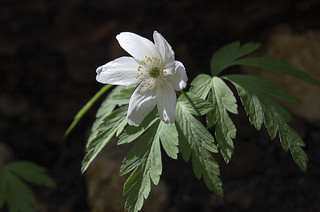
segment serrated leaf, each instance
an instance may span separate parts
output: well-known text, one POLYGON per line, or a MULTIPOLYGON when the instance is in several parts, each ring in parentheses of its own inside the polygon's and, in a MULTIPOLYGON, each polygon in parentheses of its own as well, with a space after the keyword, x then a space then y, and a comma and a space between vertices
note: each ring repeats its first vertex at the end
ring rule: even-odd
POLYGON ((228 67, 234 65, 234 61, 241 57, 242 57, 253 52, 259 48, 261 44, 253 43, 247 43, 241 46, 240 47, 240 42, 234 42, 223 47, 216 52, 213 56, 211 60, 211 72, 213 76, 217 76, 222 71, 228 67))
POLYGON ((158 120, 157 115, 157 110, 155 107, 146 117, 138 127, 132 126, 129 125, 125 128, 124 133, 121 134, 118 141, 118 145, 119 145, 132 142, 133 141, 139 137, 141 135, 158 120))
MULTIPOLYGON (((284 150, 286 151, 290 150, 291 155, 302 171, 305 171, 307 166, 307 157, 301 147, 304 146, 304 143, 297 133, 286 123, 292 119, 290 114, 282 107, 270 99, 267 95, 282 96, 273 91, 276 89, 263 89, 259 87, 259 83, 260 79, 252 78, 248 77, 230 76, 223 77, 228 80, 234 84, 237 90, 245 109, 251 123, 259 130, 263 122, 272 140, 279 132, 280 141, 284 150), (254 80, 258 80, 255 83, 254 80), (248 81, 244 80, 247 79, 248 81)), ((284 92, 278 91, 282 94, 284 92)), ((273 84, 269 84, 270 86, 273 84)))
POLYGON ((228 86, 221 79, 217 77, 213 77, 211 82, 212 84, 212 88, 210 98, 207 100, 211 101, 214 106, 214 110, 207 114, 207 123, 208 129, 215 125, 215 134, 221 153, 221 154, 227 164, 230 160, 233 152, 234 147, 233 140, 236 136, 236 129, 234 125, 227 112, 228 111, 232 113, 237 114, 237 107, 236 100, 232 92, 228 86))
POLYGON ((301 147, 303 147, 304 143, 300 136, 288 125, 284 124, 280 126, 279 133, 280 141, 285 151, 291 150, 290 151, 290 152, 295 162, 300 168, 304 173, 307 169, 307 163, 308 159, 306 154, 301 147))
POLYGON ((180 102, 183 102, 183 104, 191 114, 199 116, 201 115, 205 115, 206 114, 214 109, 212 104, 201 98, 197 96, 190 92, 187 92, 182 95, 181 94, 180 102))
POLYGON ((162 170, 161 154, 160 145, 160 140, 164 149, 168 156, 176 159, 178 151, 178 133, 175 124, 166 124, 160 120, 155 109, 143 122, 140 126, 145 125, 142 127, 131 128, 134 130, 123 139, 130 141, 134 140, 138 138, 137 142, 134 145, 129 151, 123 162, 123 163, 120 169, 120 175, 124 175, 132 171, 133 171, 127 180, 124 186, 124 195, 128 195, 125 207, 129 212, 135 212, 141 209, 144 201, 149 195, 151 188, 151 181, 156 185, 158 184, 162 170))
POLYGON ((17 162, 9 164, 6 167, 7 170, 18 175, 18 176, 31 183, 41 185, 45 185, 49 187, 55 187, 55 185, 51 178, 46 174, 46 169, 35 164, 30 162, 24 161, 20 161, 22 162, 17 162))
POLYGON ((150 153, 150 149, 153 143, 154 138, 157 132, 158 127, 160 122, 158 118, 141 136, 131 149, 129 151, 127 155, 123 161, 120 170, 120 174, 121 176, 127 174, 138 166, 139 166, 145 155, 150 153))
POLYGON ((158 129, 161 142, 162 145, 165 151, 168 156, 174 159, 177 159, 177 155, 179 151, 178 146, 179 142, 178 141, 178 133, 175 124, 166 124, 163 122, 161 122, 158 129))
POLYGON ((126 199, 125 206, 126 211, 131 212, 135 212, 140 211, 143 205, 144 199, 147 198, 150 192, 151 188, 151 184, 149 176, 145 177, 144 174, 144 170, 141 169, 143 168, 139 166, 130 176, 127 180, 126 183, 127 186, 123 189, 127 189, 124 192, 124 196, 126 191, 129 197, 126 199))
POLYGON ((233 65, 240 65, 251 66, 264 69, 272 72, 278 75, 282 75, 285 74, 305 81, 313 84, 316 85, 320 86, 320 81, 308 75, 307 73, 293 68, 288 64, 280 60, 272 58, 257 57, 247 58, 240 59, 234 62, 233 61, 233 65))
POLYGON ((122 106, 114 111, 106 117, 96 130, 99 131, 96 136, 89 144, 86 149, 86 154, 82 162, 82 166, 81 170, 83 174, 84 173, 91 163, 100 152, 116 133, 118 131, 119 127, 122 127, 122 123, 126 120, 126 116, 128 107, 126 106, 122 106))
POLYGON ((127 125, 128 123, 127 124, 127 119, 123 119, 118 126, 115 136, 117 137, 122 133, 124 129, 127 125))
POLYGON ((99 118, 110 114, 115 106, 121 106, 129 103, 130 98, 136 86, 116 86, 108 95, 99 108, 96 115, 96 118, 99 118))
POLYGON ((192 81, 190 85, 190 89, 189 91, 199 97, 203 99, 207 99, 206 98, 211 88, 211 81, 212 77, 210 75, 204 74, 200 74, 192 81))
POLYGON ((260 44, 250 43, 245 44, 240 47, 240 42, 234 42, 223 47, 216 52, 213 56, 211 60, 211 72, 213 76, 216 76, 222 71, 230 66, 239 65, 251 66, 261 68, 272 72, 276 74, 282 76, 280 75, 286 74, 313 84, 320 86, 320 81, 310 76, 306 73, 302 71, 293 68, 288 64, 280 60, 272 58, 258 57, 244 58, 240 58, 254 51, 260 47, 260 44))
MULTIPOLYGON (((227 75, 222 77, 232 82, 237 88, 241 101, 244 106, 246 113, 249 118, 250 123, 258 130, 260 129, 263 123, 264 117, 260 101, 258 97, 262 95, 267 95, 275 97, 282 100, 294 102, 298 100, 295 97, 291 95, 284 89, 278 85, 265 79, 258 77, 247 75, 227 75)), ((277 129, 272 129, 272 126, 270 126, 270 132, 274 138, 277 129)), ((290 114, 285 115, 290 119, 290 114)), ((271 117, 266 119, 271 119, 273 118, 271 113, 271 117)))
POLYGON ((302 148, 305 145, 301 137, 286 123, 292 119, 290 114, 283 108, 270 99, 269 98, 265 98, 261 100, 262 104, 263 111, 265 115, 265 125, 269 133, 271 138, 275 137, 277 133, 279 133, 280 141, 285 151, 289 150, 294 160, 299 167, 302 171, 306 171, 307 167, 307 162, 308 158, 302 148))
POLYGON ((222 183, 219 177, 220 173, 218 164, 211 155, 208 151, 217 152, 217 148, 214 143, 214 139, 210 133, 197 119, 193 117, 188 102, 183 100, 184 97, 180 96, 177 102, 176 111, 176 124, 179 134, 179 150, 182 154, 183 158, 187 161, 189 160, 190 156, 192 156, 192 160, 193 168, 195 174, 198 179, 202 176, 208 188, 215 191, 215 193, 221 196, 223 196, 222 183))
POLYGON ((74 128, 81 119, 86 113, 93 105, 106 91, 110 89, 113 85, 106 85, 100 89, 94 96, 95 97, 91 98, 89 102, 78 112, 74 118, 73 122, 70 125, 66 131, 64 135, 64 138, 66 138, 74 128))
POLYGON ((285 123, 286 123, 293 119, 289 112, 282 107, 278 104, 270 99, 269 97, 265 96, 259 96, 259 100, 261 104, 264 117, 264 123, 266 127, 271 138, 271 139, 275 138, 280 126, 285 123))
POLYGON ((150 192, 151 188, 151 180, 156 185, 158 184, 162 171, 161 152, 160 148, 159 131, 160 120, 158 120, 149 128, 143 133, 139 139, 128 153, 124 160, 120 170, 120 175, 124 175, 133 170, 133 172, 127 180, 124 186, 124 194, 128 197, 124 208, 129 212, 135 212, 139 211, 142 207, 145 198, 147 198, 150 192))
POLYGON ((266 79, 255 76, 235 74, 236 75, 226 75, 221 78, 226 79, 235 82, 239 82, 242 86, 246 88, 246 90, 250 90, 256 92, 261 93, 286 101, 293 102, 297 102, 298 100, 286 90, 277 84, 266 79))
MULTIPOLYGON (((108 95, 104 101, 101 104, 96 114, 96 119, 93 124, 91 129, 91 133, 88 139, 87 146, 88 147, 89 145, 96 136, 99 131, 97 129, 103 121, 116 107, 117 106, 121 106, 129 103, 130 98, 136 86, 116 86, 108 95)), ((123 129, 119 128, 118 132, 117 130, 117 136, 121 133, 123 129)), ((124 127, 126 122, 123 122, 123 123, 122 127, 124 127)))

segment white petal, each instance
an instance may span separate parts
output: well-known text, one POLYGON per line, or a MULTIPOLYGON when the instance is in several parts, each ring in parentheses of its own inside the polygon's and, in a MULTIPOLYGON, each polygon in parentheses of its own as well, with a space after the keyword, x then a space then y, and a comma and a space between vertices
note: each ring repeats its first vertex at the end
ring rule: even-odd
POLYGON ((175 120, 175 116, 176 98, 176 94, 173 88, 169 82, 163 81, 163 83, 161 83, 157 89, 157 96, 156 94, 158 112, 160 116, 161 120, 162 120, 166 123, 173 123, 175 120))
POLYGON ((173 63, 175 59, 174 52, 171 47, 170 45, 161 34, 156 31, 154 31, 153 36, 156 48, 157 48, 162 57, 162 58, 164 64, 169 64, 173 63))
POLYGON ((185 88, 187 84, 188 78, 186 74, 185 68, 183 64, 181 62, 177 61, 175 61, 175 67, 171 69, 167 69, 165 70, 166 72, 165 76, 167 80, 171 83, 174 89, 174 90, 179 91, 185 88))
POLYGON ((118 41, 121 47, 136 59, 141 60, 146 60, 145 56, 150 57, 160 58, 160 54, 154 44, 154 43, 149 40, 134 33, 128 32, 122 32, 115 37, 118 41))
POLYGON ((97 74, 96 79, 97 81, 105 84, 124 85, 128 86, 137 84, 141 81, 135 77, 137 77, 137 72, 139 64, 138 64, 134 58, 130 57, 121 57, 111 61, 104 65, 97 68, 96 72, 97 74))
POLYGON ((155 91, 150 89, 146 87, 141 87, 143 86, 139 85, 132 95, 130 99, 128 111, 127 115, 128 123, 129 125, 138 126, 140 125, 143 120, 152 110, 155 106, 156 104, 155 91))

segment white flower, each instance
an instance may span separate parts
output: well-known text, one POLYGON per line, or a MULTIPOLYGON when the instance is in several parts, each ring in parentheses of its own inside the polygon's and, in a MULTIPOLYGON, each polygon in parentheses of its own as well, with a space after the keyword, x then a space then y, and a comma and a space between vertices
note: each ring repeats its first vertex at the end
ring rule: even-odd
POLYGON ((126 32, 119 33, 116 37, 121 47, 129 53, 132 57, 124 56, 109 62, 104 65, 97 68, 97 73, 96 80, 102 83, 109 84, 130 86, 139 84, 130 99, 127 117, 128 123, 137 127, 156 105, 161 119, 166 123, 173 123, 175 119, 176 95, 175 90, 178 91, 185 88, 188 80, 183 64, 175 59, 174 52, 169 44, 159 32, 155 31, 153 32, 154 43, 149 40, 134 33, 126 32))

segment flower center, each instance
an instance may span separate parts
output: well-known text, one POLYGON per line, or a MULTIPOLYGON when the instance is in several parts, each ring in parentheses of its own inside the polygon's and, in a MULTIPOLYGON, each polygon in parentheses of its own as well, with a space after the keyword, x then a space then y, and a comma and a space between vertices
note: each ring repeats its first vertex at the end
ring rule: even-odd
POLYGON ((162 74, 166 73, 163 62, 159 59, 158 58, 150 57, 145 56, 146 60, 142 60, 139 64, 137 72, 137 76, 136 78, 141 80, 141 84, 139 84, 143 87, 147 87, 153 90, 154 89, 160 84, 162 80, 165 76, 162 74))
POLYGON ((154 78, 157 78, 160 74, 160 69, 157 67, 152 67, 149 71, 149 75, 154 78))

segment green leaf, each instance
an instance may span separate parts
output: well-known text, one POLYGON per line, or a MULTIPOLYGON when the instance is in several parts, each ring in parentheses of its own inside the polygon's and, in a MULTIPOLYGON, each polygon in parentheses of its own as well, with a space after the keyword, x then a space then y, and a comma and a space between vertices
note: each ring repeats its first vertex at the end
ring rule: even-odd
POLYGON ((212 104, 201 98, 197 96, 190 92, 187 92, 182 95, 181 94, 180 102, 184 102, 183 103, 189 112, 194 115, 201 116, 199 115, 204 115, 206 114, 214 109, 212 104))
POLYGON ((305 81, 316 85, 320 86, 320 81, 310 76, 306 73, 299 70, 293 68, 288 64, 280 60, 272 58, 256 57, 252 58, 244 58, 233 62, 233 65, 240 65, 251 66, 264 69, 272 72, 276 74, 282 76, 280 75, 286 74, 291 76, 305 81))
POLYGON ((203 99, 207 99, 206 98, 211 88, 211 81, 212 77, 210 75, 204 74, 199 74, 191 83, 190 88, 190 92, 203 99))
MULTIPOLYGON (((286 123, 292 119, 291 115, 282 107, 268 97, 274 95, 272 96, 282 97, 283 91, 276 91, 280 93, 273 93, 274 89, 265 90, 259 87, 259 82, 261 79, 239 76, 225 76, 224 78, 232 82, 235 86, 241 99, 242 104, 243 104, 250 121, 258 130, 264 122, 264 126, 265 125, 272 140, 279 132, 279 134, 281 143, 284 150, 286 151, 290 150, 291 155, 302 171, 305 171, 307 166, 307 157, 302 148, 305 145, 299 135, 286 123), (255 79, 258 82, 254 82, 255 79), (244 80, 247 79, 248 81, 244 80)), ((266 82, 262 83, 262 87, 263 87, 266 82)), ((270 87, 274 84, 269 84, 270 87)))
MULTIPOLYGON (((143 160, 145 155, 150 153, 153 142, 157 142, 155 138, 155 136, 157 133, 158 127, 160 123, 159 119, 157 119, 141 136, 138 140, 130 150, 124 160, 120 170, 120 174, 121 176, 126 174, 136 168, 143 160)), ((159 134, 158 137, 156 138, 159 138, 159 134)))
POLYGON ((161 142, 162 145, 165 151, 168 156, 174 159, 177 159, 177 155, 179 151, 178 148, 178 143, 179 145, 178 138, 178 133, 175 124, 166 124, 163 122, 161 122, 158 129, 161 142))
POLYGON ((128 125, 120 136, 118 141, 118 145, 119 145, 132 142, 145 132, 148 128, 152 126, 158 119, 157 115, 158 113, 156 108, 154 108, 146 117, 138 127, 128 125))
MULTIPOLYGON (((94 139, 99 131, 96 129, 102 124, 104 119, 117 107, 115 106, 121 106, 129 103, 130 98, 136 86, 129 86, 131 87, 125 86, 116 86, 109 94, 106 98, 102 103, 98 110, 96 115, 96 119, 92 126, 91 131, 91 133, 88 139, 87 146, 87 148, 94 139)), ((119 128, 118 132, 115 134, 119 135, 123 129, 119 128)), ((122 123, 125 124, 126 122, 122 123)))
POLYGON ((190 107, 190 103, 187 101, 185 101, 183 95, 178 98, 176 109, 176 125, 179 135, 179 150, 182 154, 183 158, 187 161, 192 157, 193 170, 197 178, 200 179, 202 175, 207 186, 211 191, 214 190, 216 194, 223 196, 222 183, 219 177, 220 173, 218 164, 211 155, 210 152, 218 152, 216 145, 214 143, 214 139, 208 130, 192 115, 193 111, 190 107))
MULTIPOLYGON (((298 100, 284 89, 278 85, 272 82, 262 78, 248 75, 227 75, 222 78, 228 80, 235 84, 240 97, 243 104, 248 117, 251 124, 258 130, 261 128, 263 122, 264 116, 259 98, 259 96, 267 95, 270 96, 287 101, 294 102, 298 100)), ((283 114, 286 113, 286 115, 290 120, 290 115, 284 111, 283 114)), ((272 130, 274 133, 272 133, 275 137, 275 132, 272 130)), ((270 130, 272 127, 270 125, 270 130)))
POLYGON ((46 169, 35 164, 30 162, 24 161, 20 161, 22 162, 17 162, 9 164, 6 167, 7 170, 11 172, 16 174, 25 180, 31 183, 41 185, 45 185, 49 187, 55 187, 55 185, 51 178, 47 175, 46 174, 46 169))
POLYGON ((247 43, 241 46, 240 47, 240 42, 234 42, 223 47, 216 52, 213 56, 211 60, 211 72, 213 76, 217 76, 220 72, 229 67, 233 65, 234 65, 234 61, 241 57, 242 57, 253 52, 259 48, 261 44, 253 43, 247 43))
POLYGON ((5 166, 0 169, 0 208, 4 206, 5 201, 7 201, 10 212, 33 212, 32 206, 35 204, 35 199, 33 194, 26 184, 22 180, 22 179, 30 182, 36 184, 40 184, 45 185, 51 187, 55 186, 51 178, 45 174, 46 169, 35 164, 28 162, 15 162, 9 164, 5 166))
POLYGON ((306 73, 302 71, 293 68, 288 64, 282 61, 277 59, 261 57, 240 58, 256 50, 260 47, 260 44, 252 43, 248 43, 240 46, 240 42, 234 42, 223 47, 216 52, 213 56, 211 60, 211 72, 213 76, 219 75, 221 71, 231 66, 240 65, 251 66, 264 69, 272 72, 276 74, 282 76, 280 75, 286 74, 313 84, 320 86, 320 81, 310 76, 306 73))
POLYGON ((217 77, 213 77, 211 83, 212 83, 211 88, 212 86, 211 94, 209 99, 214 106, 214 110, 207 114, 207 121, 208 129, 215 125, 215 135, 221 151, 221 154, 227 164, 230 160, 233 152, 234 146, 232 141, 236 136, 236 129, 234 125, 227 112, 228 111, 232 113, 237 114, 237 107, 236 100, 232 92, 228 86, 221 79, 217 77))
POLYGON ((151 188, 151 181, 156 185, 158 184, 162 170, 161 154, 160 145, 160 141, 165 151, 169 157, 176 159, 178 151, 178 133, 175 124, 165 124, 164 122, 160 121, 157 115, 157 110, 153 110, 146 118, 139 127, 132 128, 128 126, 121 143, 128 143, 138 138, 137 142, 134 145, 129 151, 123 162, 123 163, 120 169, 120 175, 124 175, 132 171, 133 171, 127 180, 124 186, 124 195, 128 195, 125 207, 129 212, 135 212, 141 209, 144 201, 149 195, 151 188))
POLYGON ((260 101, 262 105, 263 112, 265 116, 264 122, 267 129, 271 138, 274 138, 278 132, 280 137, 280 141, 285 151, 289 150, 294 160, 299 167, 302 171, 306 171, 308 158, 304 152, 301 147, 305 145, 300 136, 286 123, 292 119, 290 114, 283 108, 267 97, 260 97, 260 101))
MULTIPOLYGON (((237 114, 237 107, 236 100, 232 92, 229 88, 221 79, 217 77, 213 77, 213 78, 208 75, 202 75, 201 77, 195 78, 195 82, 192 83, 191 92, 198 96, 205 99, 208 95, 208 102, 212 103, 213 107, 207 114, 207 123, 208 129, 216 125, 215 135, 220 148, 222 156, 227 163, 230 161, 233 151, 234 147, 232 139, 234 139, 236 135, 236 129, 227 112, 228 111, 232 113, 237 114), (205 89, 201 87, 205 87, 205 89)), ((237 53, 237 57, 238 56, 242 55, 255 45, 248 44, 241 51, 237 53)), ((226 49, 238 48, 239 43, 235 43, 226 49)), ((205 108, 210 109, 206 105, 205 108)), ((196 114, 193 112, 194 116, 196 114)))
POLYGON ((96 118, 99 118, 104 117, 110 114, 116 106, 121 106, 129 103, 130 98, 132 94, 136 87, 137 86, 116 86, 108 95, 99 108, 96 115, 96 118))
POLYGON ((236 74, 234 75, 226 75, 221 78, 225 79, 239 83, 247 89, 245 90, 252 90, 252 91, 268 95, 286 101, 292 102, 296 102, 298 101, 294 96, 290 94, 283 88, 277 84, 270 81, 266 79, 254 76, 248 75, 244 75, 236 74))
POLYGON ((254 83, 255 82, 250 80, 250 78, 248 78, 246 82, 245 77, 239 76, 241 77, 238 77, 234 75, 228 75, 223 77, 223 78, 233 82, 234 84, 238 82, 241 83, 241 86, 236 86, 239 95, 242 103, 244 106, 246 113, 249 118, 250 123, 258 130, 260 129, 263 123, 264 116, 263 113, 261 104, 257 96, 256 94, 255 96, 255 91, 259 89, 259 85, 255 87, 254 83), (243 89, 242 87, 244 86, 248 86, 248 89, 243 89))
POLYGON ((114 85, 105 85, 105 86, 101 88, 89 102, 78 112, 74 118, 73 122, 71 124, 66 131, 64 135, 64 138, 66 138, 77 124, 86 113, 100 97, 114 85))
POLYGON ((303 141, 299 135, 288 125, 286 124, 282 124, 284 125, 279 126, 279 131, 280 141, 284 150, 286 151, 290 150, 290 152, 295 162, 300 168, 304 173, 307 169, 307 163, 308 159, 306 154, 301 147, 305 146, 303 141))
POLYGON ((232 82, 235 85, 239 95, 242 103, 249 118, 250 123, 254 125, 256 129, 260 129, 263 122, 265 122, 266 126, 271 137, 273 139, 276 135, 278 129, 277 125, 272 124, 275 122, 278 122, 282 120, 288 121, 292 119, 290 114, 285 110, 281 107, 272 101, 268 96, 276 97, 280 99, 294 101, 295 99, 294 97, 287 93, 284 89, 277 85, 264 79, 256 77, 243 75, 230 75, 222 77, 232 82), (279 116, 274 115, 280 112, 282 115, 279 121, 279 116), (268 110, 263 111, 263 107, 268 108, 268 110), (273 107, 267 107, 269 103, 273 107))
POLYGON ((9 186, 7 195, 8 205, 11 212, 32 212, 34 211, 31 206, 35 204, 35 199, 33 194, 26 184, 22 182, 19 178, 14 175, 10 175, 10 176, 7 180, 8 188, 9 186))
POLYGON ((86 170, 97 155, 111 139, 116 133, 119 129, 119 128, 123 128, 123 123, 127 121, 126 118, 127 111, 128 107, 126 106, 122 106, 110 114, 105 118, 104 117, 103 121, 96 130, 98 131, 97 135, 96 136, 89 144, 86 149, 87 153, 84 158, 82 162, 82 166, 81 170, 83 174, 86 170))
POLYGON ((151 188, 151 180, 156 185, 158 184, 162 171, 161 152, 160 147, 159 132, 160 120, 158 120, 150 127, 143 133, 139 139, 128 153, 120 169, 120 175, 124 175, 133 170, 133 172, 127 180, 124 186, 124 194, 128 197, 125 205, 125 209, 130 212, 135 212, 139 211, 142 207, 144 201, 148 196, 150 192, 151 188))

